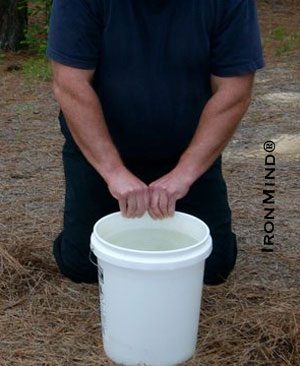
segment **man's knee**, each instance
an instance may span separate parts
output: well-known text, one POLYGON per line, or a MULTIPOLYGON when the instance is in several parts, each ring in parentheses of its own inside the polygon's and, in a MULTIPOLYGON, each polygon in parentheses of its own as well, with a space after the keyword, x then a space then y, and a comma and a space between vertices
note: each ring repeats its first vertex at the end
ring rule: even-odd
POLYGON ((90 283, 96 283, 98 279, 97 267, 90 261, 92 260, 94 263, 96 260, 93 254, 91 252, 91 260, 90 259, 90 252, 87 246, 85 246, 85 250, 81 251, 76 250, 74 246, 70 245, 65 239, 62 232, 54 241, 53 249, 53 253, 57 263, 59 269, 62 274, 70 279, 74 282, 81 283, 79 282, 90 283))
POLYGON ((207 259, 205 264, 204 283, 207 285, 217 285, 225 282, 229 275, 232 271, 235 265, 237 254, 237 245, 236 238, 235 234, 231 232, 220 234, 212 234, 213 244, 213 250, 211 254, 207 259))

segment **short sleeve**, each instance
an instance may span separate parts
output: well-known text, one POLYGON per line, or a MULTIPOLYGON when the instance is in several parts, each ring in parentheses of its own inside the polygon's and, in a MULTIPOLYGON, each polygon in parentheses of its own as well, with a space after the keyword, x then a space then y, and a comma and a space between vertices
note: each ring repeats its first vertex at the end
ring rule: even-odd
POLYGON ((94 69, 98 61, 101 42, 101 36, 103 28, 103 12, 100 0, 53 0, 51 11, 48 43, 46 51, 46 55, 51 59, 58 62, 72 67, 84 69, 94 69))
POLYGON ((262 50, 261 39, 257 11, 256 0, 219 0, 216 21, 216 25, 212 35, 211 46, 211 73, 217 76, 236 76, 252 72, 265 66, 265 63, 262 50))

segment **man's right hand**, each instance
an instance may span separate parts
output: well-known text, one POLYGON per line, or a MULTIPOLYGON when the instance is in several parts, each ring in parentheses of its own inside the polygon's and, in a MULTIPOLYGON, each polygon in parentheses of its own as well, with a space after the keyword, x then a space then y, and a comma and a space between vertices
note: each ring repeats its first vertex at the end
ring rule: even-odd
POLYGON ((137 217, 142 217, 147 210, 148 212, 150 199, 149 196, 149 190, 147 185, 134 175, 124 166, 120 166, 111 172, 107 180, 108 188, 113 197, 119 201, 120 210, 123 216, 132 218, 137 217))

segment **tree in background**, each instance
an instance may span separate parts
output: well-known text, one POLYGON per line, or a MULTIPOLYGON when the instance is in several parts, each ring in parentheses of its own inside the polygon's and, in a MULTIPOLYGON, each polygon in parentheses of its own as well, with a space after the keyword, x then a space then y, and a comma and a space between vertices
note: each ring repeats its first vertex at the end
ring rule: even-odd
POLYGON ((47 41, 49 21, 52 0, 0 0, 0 49, 16 51, 22 47, 26 47, 29 50, 42 55, 45 51, 47 41))
POLYGON ((28 20, 27 11, 27 4, 26 0, 0 0, 0 48, 3 49, 17 51, 22 45, 22 41, 24 41, 27 27, 28 20))
POLYGON ((44 55, 45 53, 47 42, 49 25, 50 13, 52 2, 52 0, 26 0, 27 2, 28 24, 25 35, 25 40, 24 42, 30 51, 39 55, 44 55))

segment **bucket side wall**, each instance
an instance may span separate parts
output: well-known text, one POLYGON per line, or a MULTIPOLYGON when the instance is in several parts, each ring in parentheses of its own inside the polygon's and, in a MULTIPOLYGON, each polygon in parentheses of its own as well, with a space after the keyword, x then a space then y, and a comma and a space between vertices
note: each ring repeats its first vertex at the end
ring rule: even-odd
POLYGON ((101 316, 104 311, 105 326, 103 337, 104 347, 110 358, 116 362, 130 363, 132 365, 141 361, 153 365, 167 365, 172 357, 172 364, 184 361, 192 356, 195 350, 197 337, 203 281, 204 261, 193 266, 171 271, 161 271, 153 272, 122 268, 100 261, 103 270, 102 297, 106 309, 101 309, 101 316))

